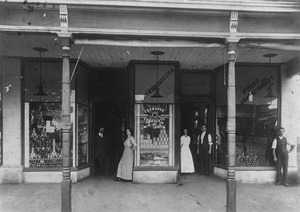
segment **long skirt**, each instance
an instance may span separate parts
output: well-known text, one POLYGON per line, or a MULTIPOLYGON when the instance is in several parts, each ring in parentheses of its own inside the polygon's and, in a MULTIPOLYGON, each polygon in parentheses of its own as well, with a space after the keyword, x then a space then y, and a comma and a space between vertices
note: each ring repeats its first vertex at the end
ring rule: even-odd
POLYGON ((195 171, 194 167, 193 158, 190 149, 188 145, 183 145, 181 149, 181 173, 194 173, 195 171))
POLYGON ((125 147, 122 157, 118 165, 117 176, 119 178, 127 180, 132 180, 133 161, 133 152, 131 149, 131 147, 125 147))

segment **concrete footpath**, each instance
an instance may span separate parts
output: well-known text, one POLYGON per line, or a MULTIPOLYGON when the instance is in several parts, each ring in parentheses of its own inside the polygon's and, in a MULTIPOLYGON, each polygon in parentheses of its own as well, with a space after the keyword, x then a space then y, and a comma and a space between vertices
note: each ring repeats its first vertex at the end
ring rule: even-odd
MULTIPOLYGON (((150 211, 160 212, 189 211, 203 211, 207 212, 222 211, 226 211, 226 182, 216 177, 208 177, 196 175, 183 176, 183 185, 179 186, 174 184, 136 184, 121 182, 114 182, 112 178, 98 177, 91 177, 72 185, 72 212, 92 212, 97 211, 128 212, 135 211, 139 212, 150 211)), ((25 183, 23 184, 4 184, 0 185, 0 212, 37 212, 44 211, 59 212, 61 203, 60 184, 40 184, 25 183)), ((289 188, 282 186, 276 186, 272 184, 246 184, 238 183, 237 188, 237 211, 269 212, 293 212, 300 211, 300 186, 294 186, 289 188)))

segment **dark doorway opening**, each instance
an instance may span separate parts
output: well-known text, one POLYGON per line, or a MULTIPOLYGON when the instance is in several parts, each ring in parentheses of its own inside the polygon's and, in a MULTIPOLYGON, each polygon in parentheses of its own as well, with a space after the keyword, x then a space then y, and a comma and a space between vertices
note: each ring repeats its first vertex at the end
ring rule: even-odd
POLYGON ((94 152, 94 174, 104 176, 113 176, 116 174, 118 163, 122 153, 123 147, 123 143, 125 127, 125 117, 126 113, 125 109, 121 104, 115 103, 94 103, 94 122, 95 126, 94 131, 94 144, 93 148, 94 152), (98 129, 104 128, 103 138, 100 139, 98 129))
POLYGON ((128 72, 126 69, 108 68, 90 71, 89 80, 90 86, 91 114, 90 120, 91 120, 91 140, 90 150, 91 172, 93 175, 104 176, 114 176, 117 171, 117 167, 124 148, 123 144, 125 136, 125 125, 128 119, 128 105, 129 93, 128 89, 129 85, 128 80, 128 72), (100 138, 98 132, 98 128, 104 128, 103 138, 104 144, 98 145, 100 138))
MULTIPOLYGON (((201 127, 203 124, 207 125, 207 130, 211 135, 214 143, 213 135, 214 135, 213 131, 214 131, 212 120, 212 104, 208 102, 200 103, 202 102, 183 102, 180 107, 181 115, 180 119, 181 133, 182 133, 184 129, 188 129, 188 134, 191 138, 190 148, 193 158, 195 168, 195 172, 198 173, 202 172, 204 170, 200 170, 200 161, 199 154, 197 154, 197 146, 198 136, 201 135, 201 127)), ((212 172, 213 148, 212 146, 212 153, 210 157, 209 164, 209 174, 213 173, 212 172)))

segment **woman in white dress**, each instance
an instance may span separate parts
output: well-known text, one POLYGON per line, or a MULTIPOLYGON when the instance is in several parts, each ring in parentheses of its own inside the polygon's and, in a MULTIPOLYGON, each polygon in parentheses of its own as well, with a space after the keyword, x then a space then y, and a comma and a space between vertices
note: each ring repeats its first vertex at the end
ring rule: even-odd
POLYGON ((124 142, 124 149, 122 157, 119 163, 117 173, 116 180, 131 181, 132 181, 133 160, 133 152, 137 145, 133 136, 132 135, 133 131, 130 129, 126 129, 127 138, 124 142))
POLYGON ((188 133, 187 129, 184 129, 184 135, 182 136, 181 137, 181 173, 193 173, 195 172, 193 160, 191 152, 189 146, 191 139, 187 134, 188 133))

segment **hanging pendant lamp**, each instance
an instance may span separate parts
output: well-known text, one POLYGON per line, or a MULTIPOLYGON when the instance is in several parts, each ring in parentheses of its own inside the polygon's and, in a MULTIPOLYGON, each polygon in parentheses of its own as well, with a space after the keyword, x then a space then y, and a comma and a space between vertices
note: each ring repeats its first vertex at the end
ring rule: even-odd
MULTIPOLYGON (((157 82, 156 84, 158 84, 158 57, 159 55, 163 55, 165 53, 161 51, 155 51, 151 52, 152 55, 156 55, 157 59, 156 67, 157 71, 157 79, 156 83, 157 82)), ((155 91, 154 95, 150 96, 153 98, 160 98, 164 97, 159 93, 159 86, 157 85, 156 89, 155 87, 155 91)))
POLYGON ((45 48, 39 47, 34 47, 33 49, 34 51, 38 51, 39 53, 39 69, 40 77, 40 81, 38 85, 36 87, 38 90, 38 92, 33 95, 38 96, 44 96, 49 95, 43 91, 43 83, 44 85, 45 81, 46 80, 42 81, 42 77, 41 62, 41 54, 42 52, 46 52, 49 51, 45 48))
MULTIPOLYGON (((269 53, 262 56, 265 57, 269 58, 269 74, 271 77, 271 58, 277 56, 277 54, 273 53, 269 53)), ((271 86, 266 89, 268 92, 266 96, 263 97, 266 98, 272 99, 277 97, 272 93, 272 88, 271 86)))

